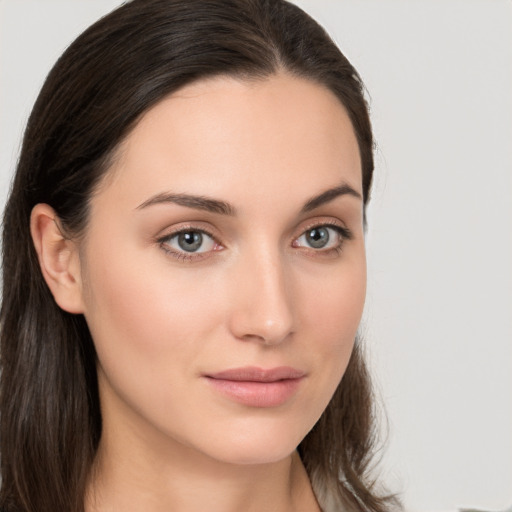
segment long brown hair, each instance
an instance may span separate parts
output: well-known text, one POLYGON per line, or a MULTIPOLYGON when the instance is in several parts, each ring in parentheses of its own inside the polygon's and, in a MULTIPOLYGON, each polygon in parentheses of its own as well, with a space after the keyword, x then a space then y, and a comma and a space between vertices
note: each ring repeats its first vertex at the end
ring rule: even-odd
MULTIPOLYGON (((42 276, 29 232, 30 212, 36 203, 47 203, 55 209, 66 232, 78 237, 87 227, 89 198, 107 170, 112 155, 143 113, 172 92, 193 81, 220 74, 249 78, 264 78, 280 70, 317 82, 334 92, 348 112, 358 140, 361 158, 364 201, 368 202, 373 170, 373 140, 363 86, 359 75, 321 27, 297 6, 282 0, 134 0, 123 5, 90 27, 67 49, 50 72, 29 118, 13 185, 4 215, 3 234, 3 299, 1 311, 0 443, 1 473, 0 508, 6 512, 84 511, 84 492, 101 435, 101 418, 97 384, 95 348, 83 316, 66 313, 57 306, 42 276)), ((376 512, 388 510, 388 499, 378 496, 368 472, 372 458, 374 435, 373 394, 358 342, 346 372, 322 418, 298 447, 320 503, 327 507, 376 512)))

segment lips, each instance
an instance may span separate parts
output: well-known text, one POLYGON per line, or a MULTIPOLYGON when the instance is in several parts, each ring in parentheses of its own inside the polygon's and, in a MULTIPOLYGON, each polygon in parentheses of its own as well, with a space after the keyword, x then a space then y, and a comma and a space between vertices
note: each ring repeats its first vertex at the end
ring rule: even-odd
POLYGON ((206 380, 213 390, 234 401, 250 407, 277 407, 286 403, 294 396, 305 376, 305 372, 291 367, 283 366, 269 369, 254 367, 235 368, 204 375, 206 380))

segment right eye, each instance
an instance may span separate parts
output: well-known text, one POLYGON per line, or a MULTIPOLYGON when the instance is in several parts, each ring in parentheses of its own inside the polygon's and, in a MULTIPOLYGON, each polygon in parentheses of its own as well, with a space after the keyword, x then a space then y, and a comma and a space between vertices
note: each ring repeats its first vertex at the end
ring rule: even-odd
POLYGON ((159 239, 159 243, 166 252, 170 253, 178 258, 189 259, 195 257, 192 255, 205 253, 220 249, 221 247, 213 237, 205 231, 197 229, 184 229, 163 237, 159 239))

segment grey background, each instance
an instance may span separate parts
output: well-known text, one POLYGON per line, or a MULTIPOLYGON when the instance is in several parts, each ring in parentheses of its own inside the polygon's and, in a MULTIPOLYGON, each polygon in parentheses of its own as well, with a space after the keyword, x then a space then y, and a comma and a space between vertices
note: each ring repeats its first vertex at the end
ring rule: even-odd
MULTIPOLYGON (((380 468, 393 489, 402 492, 408 510, 439 511, 465 506, 501 510, 512 504, 512 194, 512 2, 503 0, 299 0, 296 2, 323 24, 360 72, 370 92, 373 123, 378 144, 376 178, 369 214, 368 250, 370 274, 367 305, 363 327, 380 394, 386 405, 390 440, 380 468)), ((96 19, 121 2, 112 0, 0 0, 0 202, 4 201, 16 159, 24 123, 47 71, 69 42, 96 19)))

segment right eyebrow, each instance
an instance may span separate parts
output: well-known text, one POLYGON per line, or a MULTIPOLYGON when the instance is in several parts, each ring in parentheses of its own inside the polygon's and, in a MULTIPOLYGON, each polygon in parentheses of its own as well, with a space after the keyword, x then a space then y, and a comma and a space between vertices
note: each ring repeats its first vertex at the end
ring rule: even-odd
POLYGON ((166 193, 162 193, 154 196, 145 201, 136 208, 141 209, 154 205, 159 204, 171 203, 186 207, 224 215, 235 216, 235 208, 227 202, 203 196, 199 196, 187 194, 166 193))

